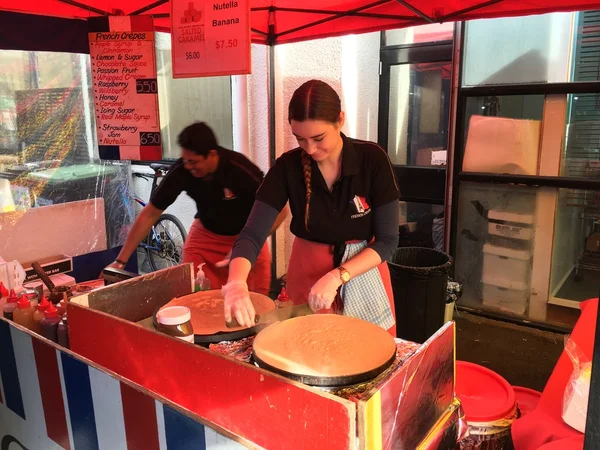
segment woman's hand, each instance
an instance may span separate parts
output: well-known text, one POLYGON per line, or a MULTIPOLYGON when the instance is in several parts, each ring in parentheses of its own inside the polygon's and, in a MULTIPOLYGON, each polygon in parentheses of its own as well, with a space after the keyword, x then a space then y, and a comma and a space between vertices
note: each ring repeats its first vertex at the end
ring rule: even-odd
POLYGON ((315 312, 324 309, 330 309, 336 297, 338 288, 341 286, 342 282, 336 270, 335 272, 329 272, 318 280, 311 289, 308 299, 308 303, 311 309, 315 312))
POLYGON ((225 321, 230 322, 234 316, 241 327, 251 327, 255 325, 255 310, 250 298, 247 283, 240 281, 231 281, 222 287, 222 294, 224 298, 224 309, 225 321))

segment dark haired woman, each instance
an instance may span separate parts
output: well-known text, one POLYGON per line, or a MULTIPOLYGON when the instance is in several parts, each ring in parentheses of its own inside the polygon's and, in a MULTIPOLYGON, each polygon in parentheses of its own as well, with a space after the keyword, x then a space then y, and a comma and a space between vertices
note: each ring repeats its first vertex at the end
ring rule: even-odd
POLYGON ((339 95, 327 84, 317 79, 305 83, 295 91, 289 105, 289 122, 300 147, 283 154, 266 176, 256 195, 256 200, 247 223, 234 246, 227 285, 222 289, 225 300, 225 316, 228 321, 233 315, 241 325, 253 325, 254 310, 248 296, 247 276, 278 214, 289 200, 292 213, 291 230, 295 237, 287 275, 287 290, 290 298, 295 304, 308 303, 314 311, 332 312, 357 317, 377 324, 395 334, 395 321, 390 276, 386 261, 396 248, 398 241, 398 188, 391 164, 385 151, 374 143, 348 138, 341 131, 344 121, 339 95))
MULTIPOLYGON (((219 289, 227 280, 227 270, 221 262, 225 260, 248 217, 255 199, 255 194, 263 178, 262 171, 243 155, 219 146, 211 128, 204 123, 197 122, 186 127, 178 136, 178 143, 181 148, 181 158, 173 164, 148 203, 137 217, 117 258, 109 267, 123 268, 140 243, 148 234, 152 226, 163 212, 185 191, 196 203, 197 213, 183 248, 183 262, 193 262, 195 271, 204 263, 204 271, 213 289, 219 289)), ((271 258, 267 247, 262 245, 257 254, 257 262, 252 271, 249 282, 253 290, 266 295, 269 291, 271 277, 270 262, 271 258)), ((280 225, 285 211, 277 220, 275 226, 280 225)))

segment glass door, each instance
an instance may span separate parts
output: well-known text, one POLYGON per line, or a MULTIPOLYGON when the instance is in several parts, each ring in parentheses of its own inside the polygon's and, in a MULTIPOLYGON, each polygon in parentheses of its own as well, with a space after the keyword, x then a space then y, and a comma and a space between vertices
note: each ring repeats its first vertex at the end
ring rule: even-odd
POLYGON ((443 250, 444 208, 446 177, 446 158, 448 146, 453 43, 453 27, 438 25, 415 27, 412 36, 404 31, 401 37, 395 34, 400 29, 382 33, 379 119, 378 141, 386 149, 396 172, 400 187, 400 246, 424 246, 443 250), (423 29, 436 26, 439 32, 427 35, 434 41, 419 42, 418 35, 424 36, 423 29))

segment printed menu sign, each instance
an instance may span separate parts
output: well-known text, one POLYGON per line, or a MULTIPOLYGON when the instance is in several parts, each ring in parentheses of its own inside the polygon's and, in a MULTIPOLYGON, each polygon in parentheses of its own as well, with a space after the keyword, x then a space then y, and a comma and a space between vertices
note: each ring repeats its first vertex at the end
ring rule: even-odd
POLYGON ((89 39, 98 141, 101 159, 144 160, 161 160, 161 138, 160 133, 154 39, 154 31, 130 31, 132 27, 119 26, 110 31, 89 32, 89 39))
POLYGON ((246 74, 250 73, 250 52, 251 48, 250 29, 250 9, 249 0, 231 0, 227 1, 205 0, 171 0, 172 73, 175 78, 246 74))

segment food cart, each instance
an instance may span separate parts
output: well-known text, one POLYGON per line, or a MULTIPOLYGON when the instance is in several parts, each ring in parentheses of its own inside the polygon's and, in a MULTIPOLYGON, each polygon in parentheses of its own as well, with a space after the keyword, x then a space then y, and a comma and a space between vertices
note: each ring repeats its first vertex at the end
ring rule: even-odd
POLYGON ((452 448, 456 443, 461 423, 459 406, 454 397, 454 323, 448 323, 423 345, 403 342, 395 363, 376 379, 361 386, 331 391, 309 386, 213 351, 157 332, 145 323, 155 310, 173 298, 193 292, 191 265, 182 265, 108 286, 74 298, 68 305, 70 350, 64 349, 13 323, 0 318, 0 335, 4 344, 0 350, 0 373, 3 385, 0 413, 0 434, 6 442, 19 442, 23 448, 195 448, 191 444, 204 442, 196 448, 247 448, 381 449, 452 448))

